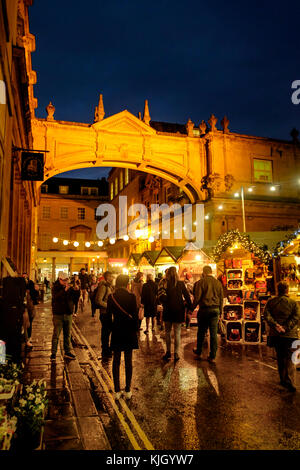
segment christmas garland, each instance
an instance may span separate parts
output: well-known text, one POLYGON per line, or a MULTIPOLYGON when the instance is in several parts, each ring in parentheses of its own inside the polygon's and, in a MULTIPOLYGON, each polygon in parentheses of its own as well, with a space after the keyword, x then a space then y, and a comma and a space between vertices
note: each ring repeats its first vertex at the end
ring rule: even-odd
POLYGON ((275 248, 274 252, 274 256, 279 256, 284 250, 293 240, 297 239, 297 238, 300 233, 300 229, 299 229, 294 232, 290 233, 290 234, 285 236, 285 240, 278 242, 275 248))
POLYGON ((234 245, 234 243, 240 243, 244 249, 254 254, 254 256, 262 260, 265 264, 269 262, 271 255, 268 251, 263 249, 258 246, 255 242, 251 241, 249 235, 241 234, 238 229, 227 232, 219 237, 217 243, 213 249, 212 255, 215 262, 219 261, 223 253, 230 247, 234 245))

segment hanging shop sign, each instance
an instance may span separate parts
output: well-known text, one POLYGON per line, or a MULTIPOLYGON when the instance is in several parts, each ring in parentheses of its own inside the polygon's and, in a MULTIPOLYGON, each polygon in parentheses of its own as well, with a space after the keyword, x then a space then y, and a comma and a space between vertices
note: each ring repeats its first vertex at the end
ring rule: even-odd
POLYGON ((21 155, 21 179, 31 181, 44 181, 44 153, 39 153, 27 152, 23 151, 21 155))

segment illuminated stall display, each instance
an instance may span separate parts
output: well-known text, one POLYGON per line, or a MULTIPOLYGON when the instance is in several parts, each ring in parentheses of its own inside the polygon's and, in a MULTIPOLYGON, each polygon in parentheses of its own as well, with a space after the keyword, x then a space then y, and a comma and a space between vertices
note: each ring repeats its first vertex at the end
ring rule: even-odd
POLYGON ((262 313, 267 300, 270 296, 270 282, 271 278, 268 268, 271 257, 270 253, 262 249, 245 234, 241 234, 237 229, 226 233, 221 236, 213 250, 212 257, 217 264, 218 278, 222 283, 224 290, 224 298, 223 321, 226 326, 226 341, 234 343, 245 343, 254 344, 262 341, 262 332, 265 333, 265 326, 263 322, 262 313))
POLYGON ((298 301, 300 300, 300 229, 286 237, 286 240, 279 242, 275 250, 275 255, 277 255, 276 262, 276 282, 283 280, 289 283, 289 295, 293 298, 298 301))

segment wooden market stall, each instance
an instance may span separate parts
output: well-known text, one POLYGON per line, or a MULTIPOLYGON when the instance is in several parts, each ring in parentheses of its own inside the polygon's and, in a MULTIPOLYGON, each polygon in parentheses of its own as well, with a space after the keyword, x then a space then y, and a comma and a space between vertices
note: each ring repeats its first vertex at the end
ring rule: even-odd
POLYGON ((193 284, 200 279, 202 274, 203 268, 206 264, 207 265, 211 266, 214 276, 218 275, 217 274, 217 268, 216 264, 210 256, 205 248, 200 249, 196 244, 191 242, 187 244, 184 248, 181 255, 177 260, 179 267, 179 277, 183 279, 187 273, 191 277, 193 284))
POLYGON ((286 236, 285 240, 279 242, 275 250, 275 267, 276 265, 275 274, 275 279, 276 283, 283 280, 289 283, 289 296, 300 302, 300 229, 286 236))
POLYGON ((154 265, 158 255, 159 255, 159 251, 155 251, 147 251, 143 252, 139 260, 138 265, 138 270, 144 273, 145 277, 148 274, 152 274, 154 280, 155 276, 155 269, 154 265))
POLYGON ((226 340, 229 342, 240 342, 252 344, 261 342, 265 334, 265 325, 263 321, 263 310, 268 298, 270 297, 270 274, 268 268, 271 257, 269 252, 261 248, 254 242, 250 238, 247 234, 243 234, 236 230, 232 230, 222 235, 213 250, 212 256, 217 264, 218 278, 222 282, 224 290, 224 299, 223 320, 226 326, 226 340))
POLYGON ((128 259, 127 263, 128 275, 131 277, 129 278, 134 278, 136 274, 139 270, 138 266, 139 264, 140 259, 142 255, 142 253, 131 253, 131 254, 128 259))
POLYGON ((181 257, 184 250, 184 246, 166 246, 168 247, 163 247, 160 251, 156 259, 155 264, 156 274, 160 273, 164 274, 166 270, 167 269, 172 266, 176 266, 178 270, 179 268, 178 261, 180 257, 181 257))

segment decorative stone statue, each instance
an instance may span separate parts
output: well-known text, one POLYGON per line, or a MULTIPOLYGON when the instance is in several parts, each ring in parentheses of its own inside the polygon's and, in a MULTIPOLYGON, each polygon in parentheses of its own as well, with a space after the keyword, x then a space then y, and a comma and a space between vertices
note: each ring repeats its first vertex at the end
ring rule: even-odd
POLYGON ((186 125, 187 133, 189 137, 193 137, 193 134, 194 124, 191 120, 190 117, 186 125))
POLYGON ((55 119, 54 118, 53 115, 54 117, 55 108, 51 101, 50 101, 47 107, 46 106, 47 117, 47 121, 51 121, 55 119))
POLYGON ((205 134, 207 126, 204 120, 202 120, 199 126, 200 134, 201 135, 205 134))
POLYGON ((230 122, 228 118, 226 117, 228 116, 224 116, 224 117, 221 122, 221 123, 223 130, 224 133, 229 133, 229 131, 228 127, 230 122))
POLYGON ((225 187, 225 191, 229 191, 231 190, 235 180, 233 176, 234 175, 228 174, 226 175, 225 175, 224 179, 225 187))
POLYGON ((209 194, 210 197, 214 195, 215 193, 219 191, 221 185, 222 179, 218 173, 213 173, 203 177, 201 180, 201 190, 207 190, 209 194))
POLYGON ((216 124, 218 120, 214 115, 215 114, 211 114, 210 119, 209 118, 208 122, 211 128, 212 133, 213 132, 217 130, 216 128, 216 124))
POLYGON ((290 134, 292 138, 294 143, 299 143, 299 138, 298 140, 299 132, 296 128, 293 128, 290 134))

